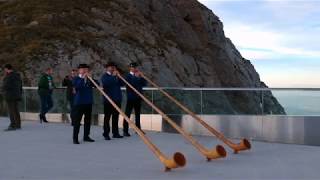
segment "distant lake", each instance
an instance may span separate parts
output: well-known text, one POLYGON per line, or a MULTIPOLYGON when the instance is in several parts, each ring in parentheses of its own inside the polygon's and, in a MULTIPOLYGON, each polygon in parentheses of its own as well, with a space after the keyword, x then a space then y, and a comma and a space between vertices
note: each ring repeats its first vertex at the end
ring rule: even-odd
POLYGON ((312 115, 310 116, 320 115, 320 92, 316 91, 303 91, 299 90, 295 91, 286 91, 288 90, 283 91, 277 90, 275 90, 271 92, 273 93, 273 94, 284 108, 285 108, 285 110, 288 115, 312 115))

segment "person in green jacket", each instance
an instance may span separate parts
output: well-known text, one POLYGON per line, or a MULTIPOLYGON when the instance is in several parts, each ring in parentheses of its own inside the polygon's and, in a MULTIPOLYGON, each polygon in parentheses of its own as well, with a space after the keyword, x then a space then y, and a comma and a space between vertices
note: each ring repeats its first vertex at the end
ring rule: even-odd
POLYGON ((47 123, 48 123, 47 119, 46 118, 46 113, 47 113, 51 110, 53 106, 52 93, 55 86, 52 75, 53 73, 53 69, 51 68, 47 68, 45 72, 42 74, 38 83, 38 93, 40 97, 41 104, 40 115, 39 113, 40 123, 44 122, 47 123))

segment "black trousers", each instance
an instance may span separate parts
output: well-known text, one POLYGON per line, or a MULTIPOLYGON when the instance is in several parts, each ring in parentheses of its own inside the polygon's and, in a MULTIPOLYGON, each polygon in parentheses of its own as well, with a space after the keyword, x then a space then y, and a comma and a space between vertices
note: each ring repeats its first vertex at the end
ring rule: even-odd
POLYGON ((21 120, 18 105, 19 107, 19 101, 7 101, 7 105, 9 113, 10 121, 10 127, 15 128, 21 128, 21 120))
POLYGON ((41 115, 45 116, 47 112, 48 113, 52 108, 53 106, 53 102, 52 95, 51 93, 49 94, 40 95, 41 108, 40 113, 41 115))
POLYGON ((89 104, 87 105, 78 105, 74 106, 74 113, 72 123, 73 121, 73 139, 78 139, 78 135, 80 130, 80 125, 83 115, 84 117, 84 138, 89 137, 90 133, 91 123, 92 105, 93 104, 89 104))
MULTIPOLYGON (((119 112, 109 103, 104 103, 104 125, 103 127, 104 131, 103 136, 107 137, 108 135, 109 137, 110 129, 110 119, 112 115, 112 134, 115 135, 119 135, 119 129, 118 125, 119 117, 119 112)), ((121 108, 121 102, 114 102, 118 105, 117 106, 121 108)))
POLYGON ((75 118, 75 113, 74 98, 72 97, 70 98, 68 98, 69 105, 70 109, 70 113, 69 111, 71 120, 71 125, 75 124, 73 122, 73 121, 75 118))
MULTIPOLYGON (((133 109, 134 109, 135 113, 135 123, 138 128, 141 129, 140 119, 141 109, 141 100, 139 99, 140 100, 136 100, 132 101, 128 100, 126 106, 125 113, 129 118, 131 114, 133 109)), ((128 132, 129 128, 129 126, 128 122, 124 120, 123 123, 123 130, 124 132, 128 132)))

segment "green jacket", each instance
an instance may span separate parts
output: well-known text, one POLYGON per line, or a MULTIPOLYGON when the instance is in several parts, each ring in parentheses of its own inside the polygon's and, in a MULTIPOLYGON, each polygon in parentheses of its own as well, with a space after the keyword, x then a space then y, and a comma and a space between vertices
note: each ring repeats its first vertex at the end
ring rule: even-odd
POLYGON ((42 74, 38 83, 38 94, 41 95, 50 95, 52 92, 55 87, 56 89, 55 83, 54 85, 53 77, 50 75, 43 73, 45 74, 42 74))

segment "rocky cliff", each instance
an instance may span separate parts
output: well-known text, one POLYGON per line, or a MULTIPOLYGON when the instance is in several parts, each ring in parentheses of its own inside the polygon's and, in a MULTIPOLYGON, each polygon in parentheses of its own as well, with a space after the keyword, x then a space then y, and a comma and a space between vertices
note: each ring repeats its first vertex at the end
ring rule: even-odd
MULTIPOLYGON (((0 60, 1 64, 9 62, 15 65, 23 74, 26 85, 34 85, 42 69, 49 66, 54 67, 56 80, 61 80, 69 71, 80 63, 89 63, 94 70, 95 76, 100 76, 103 71, 103 64, 110 60, 117 62, 120 68, 126 70, 128 62, 139 62, 142 66, 142 70, 156 82, 163 86, 186 87, 267 87, 261 81, 258 74, 248 59, 244 59, 229 39, 225 37, 222 23, 214 13, 196 0, 60 0, 51 1, 47 0, 12 0, 0 2, 0 60)), ((261 94, 254 92, 216 92, 208 103, 219 105, 223 110, 216 110, 220 113, 260 113, 261 94)), ((264 104, 266 112, 281 114, 286 113, 271 93, 266 92, 264 104)))

